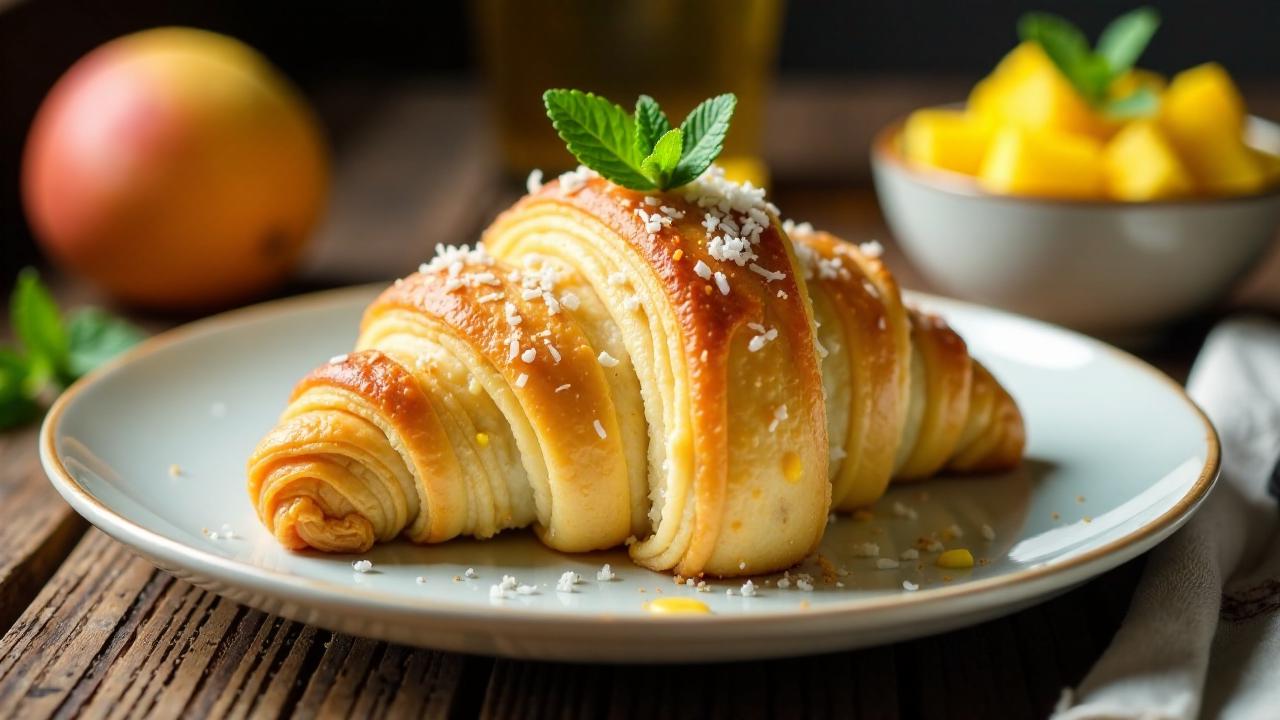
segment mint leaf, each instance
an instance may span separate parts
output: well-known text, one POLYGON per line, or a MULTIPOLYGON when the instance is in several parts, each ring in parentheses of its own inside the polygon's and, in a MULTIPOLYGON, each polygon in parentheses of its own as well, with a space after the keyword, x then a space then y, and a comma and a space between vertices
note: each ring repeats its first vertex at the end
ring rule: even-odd
POLYGON ((722 151, 723 145, 736 104, 736 96, 732 94, 723 94, 704 101, 692 110, 682 123, 680 128, 683 132, 683 153, 670 178, 670 187, 677 187, 687 184, 700 176, 722 151))
POLYGON ((552 89, 545 92, 543 98, 547 113, 558 133, 578 161, 615 183, 634 190, 652 190, 657 186, 640 170, 641 157, 636 149, 636 129, 632 118, 620 107, 596 95, 575 90, 552 89))
POLYGON ((1097 43, 1097 54, 1106 60, 1113 78, 1132 68, 1146 48, 1160 24, 1160 14, 1151 7, 1143 7, 1122 15, 1111 22, 1102 32, 1097 43))
POLYGON ((1101 65, 1095 61, 1086 37, 1076 26, 1066 19, 1048 13, 1034 12, 1025 14, 1019 21, 1018 29, 1021 39, 1038 43, 1062 74, 1085 99, 1092 103, 1102 98, 1109 79, 1109 69, 1101 65))
POLYGON ((667 132, 657 141, 652 152, 642 162, 641 166, 646 175, 661 189, 667 189, 671 174, 675 169, 681 157, 683 146, 683 132, 679 129, 672 129, 667 132))
POLYGON ((1109 117, 1116 119, 1128 119, 1148 117, 1155 113, 1159 107, 1159 95, 1149 87, 1140 87, 1128 96, 1119 99, 1108 101, 1103 107, 1103 112, 1109 117))
POLYGON ((144 339, 145 334, 133 325, 100 309, 91 307, 82 309, 71 315, 68 325, 69 346, 68 369, 72 377, 79 377, 98 367, 144 339))
POLYGON ((56 303, 40 281, 38 273, 33 268, 26 268, 20 272, 11 297, 11 319, 15 336, 25 349, 31 375, 39 382, 52 378, 62 381, 66 379, 65 370, 68 351, 67 335, 56 303))
POLYGON ((646 157, 652 153, 659 139, 671 129, 668 119, 656 101, 648 95, 641 95, 637 100, 635 109, 636 145, 637 154, 641 157, 646 157))
POLYGON ((11 350, 0 349, 0 429, 6 429, 23 424, 34 418, 38 412, 38 406, 28 393, 26 380, 30 369, 26 359, 11 350))
MULTIPOLYGON (((1096 52, 1090 49, 1087 39, 1077 27, 1061 17, 1047 13, 1027 13, 1020 18, 1018 28, 1020 39, 1039 44, 1056 67, 1082 97, 1093 107, 1106 111, 1113 103, 1107 99, 1107 91, 1115 79, 1134 65, 1159 25, 1159 14, 1149 8, 1141 8, 1113 20, 1104 30, 1099 40, 1096 52)), ((1147 101, 1143 100, 1134 106, 1141 106, 1147 101)))

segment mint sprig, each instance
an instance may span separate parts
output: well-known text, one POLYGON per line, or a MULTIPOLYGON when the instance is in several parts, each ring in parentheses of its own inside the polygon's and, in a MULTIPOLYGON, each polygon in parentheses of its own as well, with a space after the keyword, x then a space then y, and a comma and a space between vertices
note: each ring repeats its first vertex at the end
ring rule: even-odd
POLYGON ((65 317, 33 269, 27 267, 19 275, 11 296, 10 315, 17 345, 10 347, 0 346, 0 429, 18 426, 37 417, 41 399, 64 388, 76 379, 140 341, 144 336, 142 332, 127 322, 97 308, 83 308, 65 317))
POLYGON ((576 90, 554 89, 545 92, 543 97, 548 116, 570 152, 578 161, 616 184, 638 191, 666 190, 687 184, 702 174, 722 151, 736 102, 734 94, 724 94, 702 102, 687 116, 679 128, 673 128, 657 102, 643 94, 637 101, 634 116, 605 98, 576 90))
POLYGON ((1019 19, 1018 30, 1021 40, 1038 43, 1060 72, 1090 105, 1111 117, 1124 118, 1148 116, 1158 108, 1158 96, 1149 88, 1141 87, 1123 98, 1111 98, 1108 91, 1114 81, 1134 66, 1159 27, 1160 19, 1158 11, 1144 6, 1116 18, 1101 33, 1096 48, 1091 48, 1086 37, 1080 29, 1068 20, 1053 14, 1040 12, 1027 13, 1019 19))

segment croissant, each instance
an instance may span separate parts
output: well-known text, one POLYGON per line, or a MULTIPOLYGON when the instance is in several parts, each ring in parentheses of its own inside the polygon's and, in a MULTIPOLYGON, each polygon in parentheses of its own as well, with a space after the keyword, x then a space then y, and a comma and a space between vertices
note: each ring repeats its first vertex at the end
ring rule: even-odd
POLYGON ((433 261, 387 289, 366 311, 355 350, 320 366, 299 383, 277 425, 264 437, 248 462, 248 491, 261 520, 285 547, 356 553, 400 535, 423 544, 463 536, 486 538, 506 529, 529 526, 551 548, 575 553, 627 544, 635 563, 685 576, 758 574, 791 566, 816 549, 831 511, 874 503, 892 478, 917 479, 943 470, 994 471, 1018 464, 1024 443, 1023 421, 1013 400, 940 319, 905 308, 893 279, 874 253, 798 227, 789 236, 762 190, 727 181, 716 168, 683 189, 654 197, 621 188, 581 167, 532 192, 496 219, 475 249, 442 247, 433 261))

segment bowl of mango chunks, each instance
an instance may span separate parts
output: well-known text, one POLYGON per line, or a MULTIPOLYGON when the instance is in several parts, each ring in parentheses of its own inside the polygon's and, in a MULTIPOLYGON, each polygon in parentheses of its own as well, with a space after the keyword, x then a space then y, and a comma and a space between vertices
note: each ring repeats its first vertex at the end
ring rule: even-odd
MULTIPOLYGON (((1139 342, 1176 320, 1214 305, 1258 262, 1274 240, 1280 217, 1280 125, 1247 114, 1243 97, 1224 68, 1208 62, 1168 78, 1132 66, 1142 48, 1107 48, 1107 38, 1121 18, 1104 31, 1093 53, 1081 36, 1064 41, 1052 32, 1066 22, 1048 15, 1049 31, 1019 23, 1023 39, 971 93, 965 104, 921 109, 884 129, 872 145, 875 186, 890 229, 914 264, 936 285, 953 294, 1121 341, 1139 342)), ((1118 33, 1130 41, 1143 33, 1128 26, 1118 33)))

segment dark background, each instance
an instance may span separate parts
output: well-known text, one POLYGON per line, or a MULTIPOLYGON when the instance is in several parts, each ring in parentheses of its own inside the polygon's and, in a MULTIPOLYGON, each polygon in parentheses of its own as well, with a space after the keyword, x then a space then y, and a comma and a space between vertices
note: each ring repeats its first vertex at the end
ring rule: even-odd
MULTIPOLYGON (((236 0, 215 3, 150 0, 0 0, 0 286, 7 284, 18 267, 37 258, 22 215, 17 188, 23 139, 37 104, 62 71, 88 50, 118 35, 155 25, 184 24, 220 31, 243 39, 266 53, 310 95, 331 83, 406 77, 482 82, 475 68, 468 8, 465 2, 342 2, 271 3, 236 0)), ((1015 19, 1029 8, 1056 11, 1074 18, 1092 37, 1108 19, 1140 3, 1118 2, 1045 2, 910 0, 863 2, 793 0, 787 3, 779 57, 780 77, 902 75, 978 77, 1015 43, 1015 19)), ((1241 81, 1275 78, 1280 71, 1280 2, 1263 0, 1153 2, 1166 19, 1142 64, 1166 73, 1211 59, 1221 62, 1241 81)), ((547 13, 558 13, 559 1, 546 0, 547 13)), ((326 116, 331 127, 340 120, 326 116)))

